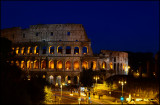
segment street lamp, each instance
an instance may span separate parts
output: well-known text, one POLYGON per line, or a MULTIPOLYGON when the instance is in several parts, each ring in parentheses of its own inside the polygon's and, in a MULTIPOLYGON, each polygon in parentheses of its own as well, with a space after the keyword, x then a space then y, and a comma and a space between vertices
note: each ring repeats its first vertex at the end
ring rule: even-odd
POLYGON ((118 83, 122 85, 122 98, 123 96, 123 85, 127 83, 127 82, 122 79, 122 81, 118 81, 120 82, 118 83))
POLYGON ((62 83, 60 87, 61 89, 61 99, 62 97, 62 83))
POLYGON ((99 78, 100 77, 96 75, 96 77, 95 75, 93 79, 97 80, 96 81, 96 89, 97 87, 97 81, 99 78))

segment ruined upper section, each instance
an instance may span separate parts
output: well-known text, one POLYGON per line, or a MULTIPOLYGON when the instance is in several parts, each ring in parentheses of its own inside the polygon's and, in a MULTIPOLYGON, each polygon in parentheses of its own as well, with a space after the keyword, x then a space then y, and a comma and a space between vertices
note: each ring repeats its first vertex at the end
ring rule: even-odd
POLYGON ((41 24, 37 25, 32 25, 27 29, 22 29, 19 27, 5 29, 1 30, 1 36, 7 38, 13 42, 33 42, 50 41, 89 41, 89 40, 86 34, 84 27, 83 28, 82 24, 41 24))

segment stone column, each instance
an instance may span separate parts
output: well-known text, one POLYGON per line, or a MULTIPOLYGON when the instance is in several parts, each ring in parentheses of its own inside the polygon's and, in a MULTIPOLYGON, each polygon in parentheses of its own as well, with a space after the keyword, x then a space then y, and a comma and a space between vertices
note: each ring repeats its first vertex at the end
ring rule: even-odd
POLYGON ((57 60, 54 60, 54 68, 56 72, 57 70, 57 60))
POLYGON ((62 71, 65 71, 65 60, 62 60, 62 71))
POLYGON ((74 60, 71 60, 71 71, 74 71, 74 60))

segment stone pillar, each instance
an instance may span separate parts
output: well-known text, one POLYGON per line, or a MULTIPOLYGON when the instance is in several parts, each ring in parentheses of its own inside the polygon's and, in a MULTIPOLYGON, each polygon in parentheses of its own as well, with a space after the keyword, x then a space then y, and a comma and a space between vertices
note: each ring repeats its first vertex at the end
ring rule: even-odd
POLYGON ((66 46, 62 46, 62 51, 63 57, 66 53, 66 46))
POLYGON ((65 71, 65 60, 62 60, 62 71, 65 71))
POLYGON ((80 58, 79 63, 79 71, 82 71, 82 60, 80 58))
POLYGON ((71 46, 71 54, 73 57, 74 53, 74 46, 71 46))
POLYGON ((75 61, 71 60, 71 71, 74 71, 74 62, 75 61))
POLYGON ((54 46, 54 54, 57 55, 57 46, 54 46))
POLYGON ((54 68, 56 72, 57 70, 57 60, 54 60, 54 68))

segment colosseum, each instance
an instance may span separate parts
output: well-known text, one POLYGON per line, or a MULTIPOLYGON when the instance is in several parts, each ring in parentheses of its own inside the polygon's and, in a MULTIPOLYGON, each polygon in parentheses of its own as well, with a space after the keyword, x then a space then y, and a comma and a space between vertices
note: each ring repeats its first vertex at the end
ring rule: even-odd
POLYGON ((120 74, 127 75, 128 73, 128 53, 124 52, 116 51, 103 50, 98 54, 93 54, 91 46, 91 42, 88 38, 86 34, 85 30, 82 24, 41 24, 37 25, 32 25, 27 29, 22 29, 19 27, 10 28, 1 30, 1 37, 4 37, 12 41, 12 53, 15 53, 15 57, 9 61, 11 64, 15 64, 28 73, 28 78, 31 77, 30 73, 41 73, 42 77, 47 79, 50 83, 55 84, 61 85, 61 83, 68 84, 79 84, 80 72, 84 69, 100 70, 102 69, 108 71, 113 70, 114 74, 122 75, 120 74))

